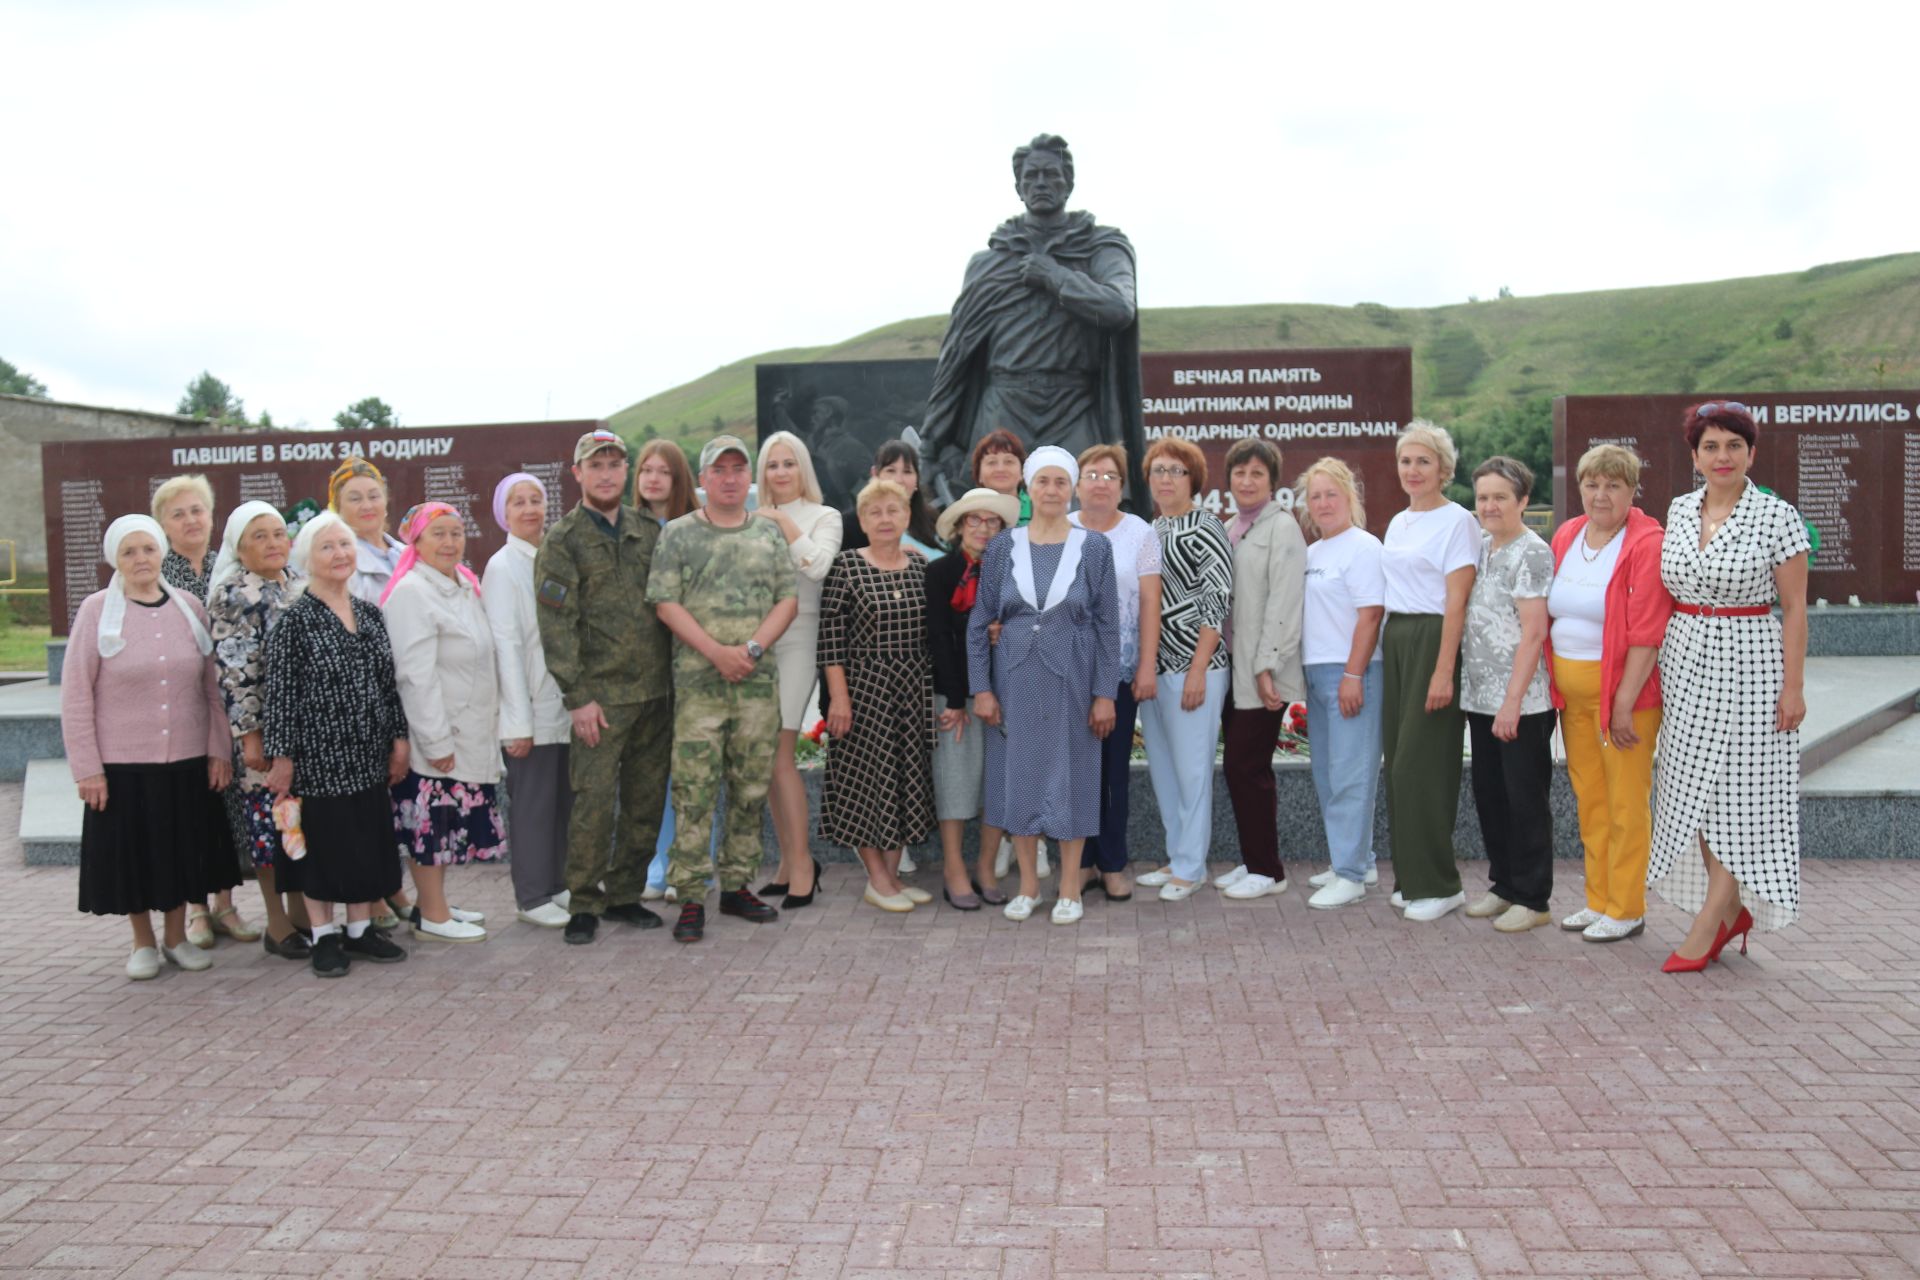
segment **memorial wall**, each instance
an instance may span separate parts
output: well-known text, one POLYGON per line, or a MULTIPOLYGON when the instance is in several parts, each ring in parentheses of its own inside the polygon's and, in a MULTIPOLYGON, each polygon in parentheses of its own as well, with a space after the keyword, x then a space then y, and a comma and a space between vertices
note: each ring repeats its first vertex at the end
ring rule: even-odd
POLYGON ((1398 483, 1393 443, 1412 416, 1412 357, 1410 348, 1335 348, 1247 351, 1148 353, 1141 359, 1145 434, 1149 443, 1169 434, 1197 443, 1209 461, 1208 490, 1195 497, 1219 515, 1235 512, 1223 461, 1234 440, 1252 434, 1267 439, 1282 452, 1282 488, 1276 498, 1290 509, 1295 502, 1290 483, 1314 460, 1328 455, 1346 462, 1360 479, 1371 532, 1382 535, 1391 516, 1405 504, 1398 483))
POLYGON ((549 523, 579 501, 570 470, 571 452, 579 435, 604 423, 575 421, 341 432, 271 432, 45 444, 41 454, 53 634, 65 636, 84 597, 104 586, 112 572, 100 557, 105 526, 122 514, 150 512, 152 492, 167 478, 184 473, 205 474, 215 492, 214 544, 217 548, 227 512, 243 501, 262 500, 284 511, 306 497, 325 505, 327 480, 343 458, 361 455, 380 469, 390 485, 389 532, 409 507, 430 499, 448 502, 467 517, 467 562, 478 572, 505 540, 490 514, 493 487, 506 475, 520 469, 541 477, 549 489, 549 523))
MULTIPOLYGON (((1754 392, 1725 395, 1752 408, 1760 432, 1752 479, 1793 503, 1813 530, 1816 550, 1810 564, 1809 597, 1839 604, 1857 596, 1862 603, 1915 603, 1920 596, 1920 390, 1754 392)), ((1671 499, 1700 485, 1681 428, 1686 410, 1707 396, 1568 396, 1554 401, 1554 502, 1556 521, 1580 512, 1580 501, 1573 473, 1581 454, 1598 443, 1629 445, 1645 460, 1637 504, 1663 522, 1671 499)))

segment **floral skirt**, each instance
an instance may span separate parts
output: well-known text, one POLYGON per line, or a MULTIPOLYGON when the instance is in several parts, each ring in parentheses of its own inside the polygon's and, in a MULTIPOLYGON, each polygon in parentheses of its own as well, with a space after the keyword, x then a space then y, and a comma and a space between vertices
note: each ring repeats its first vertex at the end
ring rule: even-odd
POLYGON ((499 812, 496 785, 465 782, 449 778, 428 778, 411 771, 392 790, 395 834, 401 854, 424 866, 464 865, 471 860, 490 861, 506 853, 506 838, 499 812))

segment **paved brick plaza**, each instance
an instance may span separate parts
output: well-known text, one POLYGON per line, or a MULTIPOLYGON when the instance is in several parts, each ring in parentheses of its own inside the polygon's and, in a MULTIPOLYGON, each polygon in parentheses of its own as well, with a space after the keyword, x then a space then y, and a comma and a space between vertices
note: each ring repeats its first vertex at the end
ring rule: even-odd
MULTIPOLYGON (((213 971, 128 983, 121 926, 75 916, 73 870, 23 868, 10 834, 0 855, 0 1276, 780 1277, 1299 1276, 1914 1276, 1920 1273, 1920 863, 1809 863, 1805 920, 1700 978, 1657 973, 1681 921, 1660 907, 1645 938, 1605 948, 1545 930, 1513 940, 1463 918, 1404 926, 1380 895, 1339 913, 1309 912, 1298 889, 1278 901, 1096 904, 1075 929, 932 908, 899 918, 857 905, 851 868, 829 868, 821 903, 769 927, 717 919, 696 948, 611 925, 589 950, 510 922, 482 946, 415 945, 409 962, 322 984, 305 969, 223 941, 213 971)), ((456 899, 512 920, 505 870, 455 872, 456 899)), ((0 787, 0 831, 17 829, 19 786, 0 787)), ((1575 903, 1577 866, 1563 863, 1556 908, 1575 903)))

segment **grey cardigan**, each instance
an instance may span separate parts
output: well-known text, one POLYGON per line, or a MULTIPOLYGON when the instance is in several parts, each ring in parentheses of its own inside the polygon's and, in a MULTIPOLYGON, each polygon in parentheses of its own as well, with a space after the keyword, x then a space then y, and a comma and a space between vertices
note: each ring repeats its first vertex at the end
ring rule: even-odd
POLYGON ((1261 707, 1256 681, 1259 672, 1272 672, 1279 695, 1287 701, 1303 700, 1306 692, 1301 654, 1303 633, 1306 544, 1296 519, 1276 501, 1269 501, 1234 550, 1231 663, 1233 704, 1241 709, 1261 707))

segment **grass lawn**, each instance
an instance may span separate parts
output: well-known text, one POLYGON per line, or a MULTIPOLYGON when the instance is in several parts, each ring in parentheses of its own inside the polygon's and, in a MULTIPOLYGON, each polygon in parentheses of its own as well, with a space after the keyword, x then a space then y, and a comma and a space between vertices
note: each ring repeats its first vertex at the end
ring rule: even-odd
POLYGON ((46 669, 46 647, 50 638, 50 628, 45 625, 0 625, 0 671, 32 671, 43 674, 46 669))

